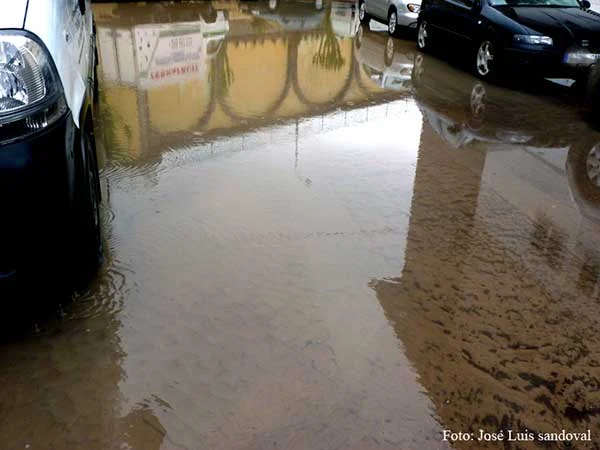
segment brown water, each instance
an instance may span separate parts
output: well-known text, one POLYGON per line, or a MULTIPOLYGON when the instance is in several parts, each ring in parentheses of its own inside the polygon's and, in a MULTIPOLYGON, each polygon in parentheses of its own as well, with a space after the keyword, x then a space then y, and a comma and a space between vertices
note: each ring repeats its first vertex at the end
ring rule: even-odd
MULTIPOLYGON (((599 254, 598 159, 593 149, 600 139, 565 95, 544 86, 534 95, 486 85, 435 58, 415 55, 413 42, 389 38, 380 31, 360 30, 348 2, 317 9, 313 3, 281 4, 274 13, 262 3, 220 2, 193 4, 98 4, 95 9, 99 38, 101 91, 97 122, 103 165, 105 264, 89 291, 65 308, 63 319, 46 324, 26 339, 2 345, 0 355, 0 449, 443 449, 442 431, 487 431, 590 432, 594 443, 573 443, 570 448, 599 448, 600 437, 599 254)), ((542 448, 540 442, 458 442, 454 448, 542 448)), ((545 448, 565 448, 555 441, 545 448)))

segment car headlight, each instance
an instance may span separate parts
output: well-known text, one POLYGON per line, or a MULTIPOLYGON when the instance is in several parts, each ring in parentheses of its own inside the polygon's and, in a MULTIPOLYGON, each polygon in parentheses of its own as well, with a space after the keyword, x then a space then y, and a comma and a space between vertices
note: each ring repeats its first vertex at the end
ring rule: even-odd
POLYGON ((66 112, 67 108, 61 84, 53 64, 50 60, 46 49, 36 38, 19 31, 2 32, 0 34, 0 141, 4 142, 22 137, 51 125, 66 112))
POLYGON ((516 42, 529 44, 534 45, 543 45, 552 46, 553 42, 552 38, 548 36, 534 35, 514 35, 514 41, 516 42))
POLYGON ((418 4, 407 4, 407 7, 410 12, 414 13, 418 13, 420 9, 420 5, 418 4))

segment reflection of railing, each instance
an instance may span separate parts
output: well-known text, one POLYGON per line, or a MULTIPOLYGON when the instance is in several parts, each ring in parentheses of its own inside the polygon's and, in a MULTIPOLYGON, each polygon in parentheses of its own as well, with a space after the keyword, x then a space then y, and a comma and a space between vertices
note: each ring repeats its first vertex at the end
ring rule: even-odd
MULTIPOLYGON (((302 118, 297 118, 285 124, 272 127, 268 127, 244 129, 244 133, 237 133, 227 134, 216 131, 213 136, 208 135, 196 140, 192 147, 188 151, 196 153, 203 159, 208 155, 247 150, 261 144, 284 143, 295 142, 297 146, 301 140, 311 138, 319 134, 357 125, 384 118, 397 116, 401 113, 405 113, 407 109, 414 109, 415 113, 419 112, 414 100, 404 99, 376 105, 370 105, 302 118)), ((180 155, 188 150, 179 149, 163 154, 163 161, 181 160, 180 155)))

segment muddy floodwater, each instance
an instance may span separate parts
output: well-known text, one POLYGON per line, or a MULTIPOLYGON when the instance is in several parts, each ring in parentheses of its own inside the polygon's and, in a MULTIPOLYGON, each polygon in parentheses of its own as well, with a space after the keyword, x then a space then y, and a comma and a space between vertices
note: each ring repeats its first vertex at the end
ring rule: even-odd
POLYGON ((0 343, 0 449, 61 450, 282 450, 579 449, 600 449, 600 138, 567 88, 543 84, 522 90, 484 84, 456 65, 417 52, 411 37, 391 39, 382 25, 361 26, 351 2, 214 2, 96 4, 100 89, 96 115, 96 136, 102 168, 104 264, 88 290, 63 305, 59 316, 39 323, 22 337, 0 343), (504 435, 502 440, 478 440, 481 431, 504 435), (464 433, 469 439, 443 440, 448 431, 464 433), (567 443, 558 438, 561 431, 575 433, 567 443))

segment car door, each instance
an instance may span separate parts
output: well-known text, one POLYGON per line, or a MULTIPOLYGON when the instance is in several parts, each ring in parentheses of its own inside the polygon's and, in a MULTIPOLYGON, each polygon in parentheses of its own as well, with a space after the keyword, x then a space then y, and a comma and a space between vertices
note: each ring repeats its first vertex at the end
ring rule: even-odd
POLYGON ((381 19, 387 19, 387 14, 384 10, 387 2, 387 0, 366 0, 366 9, 368 14, 376 18, 381 19))
POLYGON ((455 45, 464 45, 471 42, 473 38, 474 32, 473 26, 477 24, 478 15, 475 0, 439 0, 439 9, 436 24, 451 39, 455 45))

